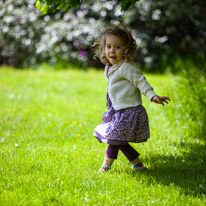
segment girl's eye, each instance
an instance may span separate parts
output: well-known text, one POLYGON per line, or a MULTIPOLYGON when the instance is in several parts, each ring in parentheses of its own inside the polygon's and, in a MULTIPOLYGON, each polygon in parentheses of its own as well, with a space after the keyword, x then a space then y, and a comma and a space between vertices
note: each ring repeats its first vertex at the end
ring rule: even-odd
MULTIPOLYGON (((107 49, 111 49, 113 47, 109 45, 106 46, 107 49)), ((120 46, 116 46, 113 48, 117 49, 120 49, 120 46)))

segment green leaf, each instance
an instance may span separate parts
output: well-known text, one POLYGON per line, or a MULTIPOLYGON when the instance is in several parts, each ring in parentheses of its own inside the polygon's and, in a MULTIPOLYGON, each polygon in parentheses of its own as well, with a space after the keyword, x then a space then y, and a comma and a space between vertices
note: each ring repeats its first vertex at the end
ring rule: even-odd
POLYGON ((124 11, 128 10, 130 6, 134 6, 137 1, 140 1, 138 0, 123 0, 122 4, 121 5, 121 10, 124 11))
POLYGON ((47 14, 48 10, 49 6, 48 8, 47 1, 41 9, 41 11, 43 15, 47 14))
POLYGON ((40 0, 37 0, 36 3, 36 7, 39 9, 41 9, 41 4, 40 0))
POLYGON ((65 5, 64 7, 64 11, 66 11, 70 9, 71 7, 72 9, 71 5, 65 5))
POLYGON ((124 11, 129 10, 127 9, 131 6, 132 2, 129 0, 123 0, 122 4, 121 5, 121 10, 124 11))
POLYGON ((65 3, 60 3, 62 4, 58 4, 56 7, 57 11, 58 10, 64 9, 65 5, 65 3))
POLYGON ((48 6, 54 5, 56 2, 60 2, 58 1, 50 0, 46 0, 48 6))

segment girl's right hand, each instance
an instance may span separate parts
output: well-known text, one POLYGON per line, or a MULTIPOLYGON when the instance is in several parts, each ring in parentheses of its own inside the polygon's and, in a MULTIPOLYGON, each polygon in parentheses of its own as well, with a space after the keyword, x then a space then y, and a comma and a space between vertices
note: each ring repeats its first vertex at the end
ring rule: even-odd
POLYGON ((170 101, 170 98, 166 96, 156 96, 152 97, 151 101, 158 104, 162 104, 164 107, 164 103, 168 104, 168 101, 170 101))

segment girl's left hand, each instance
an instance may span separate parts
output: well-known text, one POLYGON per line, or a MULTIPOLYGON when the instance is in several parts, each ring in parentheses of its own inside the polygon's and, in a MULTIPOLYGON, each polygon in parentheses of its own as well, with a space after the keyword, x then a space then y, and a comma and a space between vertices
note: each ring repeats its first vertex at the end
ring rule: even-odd
POLYGON ((154 96, 154 98, 153 96, 151 101, 155 103, 162 104, 164 107, 164 103, 168 104, 168 101, 170 101, 170 98, 166 96, 154 96))

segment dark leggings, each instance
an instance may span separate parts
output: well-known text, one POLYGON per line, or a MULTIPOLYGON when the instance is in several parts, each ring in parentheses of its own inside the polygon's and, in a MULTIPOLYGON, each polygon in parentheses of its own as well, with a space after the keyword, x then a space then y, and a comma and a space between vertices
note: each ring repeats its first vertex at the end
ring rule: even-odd
POLYGON ((139 154, 132 146, 127 143, 126 145, 118 145, 120 146, 113 145, 109 145, 107 149, 106 155, 104 155, 108 158, 115 159, 117 159, 119 149, 122 152, 130 162, 136 159, 139 155, 139 154))

